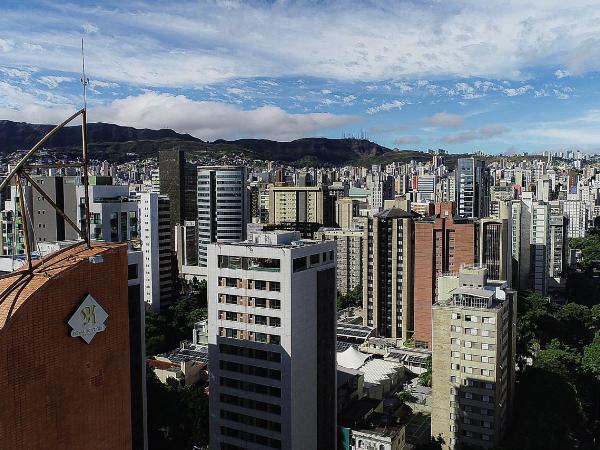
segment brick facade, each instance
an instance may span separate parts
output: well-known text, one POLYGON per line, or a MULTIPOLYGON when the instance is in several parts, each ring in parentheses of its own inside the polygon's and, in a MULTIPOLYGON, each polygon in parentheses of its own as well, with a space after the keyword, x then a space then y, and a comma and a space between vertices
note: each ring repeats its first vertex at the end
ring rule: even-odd
POLYGON ((66 450, 132 449, 131 414, 131 392, 127 273, 127 248, 121 244, 101 244, 88 249, 81 245, 52 255, 41 264, 37 262, 33 275, 19 274, 0 279, 0 447, 13 450, 57 449, 66 450), (67 322, 89 292, 108 314, 105 331, 97 333, 89 345, 78 337, 71 337, 67 322), (101 254, 103 262, 92 265, 88 257, 101 254), (11 289, 11 284, 18 281, 18 285, 11 289))
POLYGON ((432 334, 432 306, 436 297, 436 278, 437 274, 448 272, 458 272, 462 264, 474 264, 476 260, 476 229, 473 221, 466 219, 454 219, 454 203, 436 203, 435 212, 435 218, 415 221, 414 270, 414 338, 417 343, 431 348, 432 334))

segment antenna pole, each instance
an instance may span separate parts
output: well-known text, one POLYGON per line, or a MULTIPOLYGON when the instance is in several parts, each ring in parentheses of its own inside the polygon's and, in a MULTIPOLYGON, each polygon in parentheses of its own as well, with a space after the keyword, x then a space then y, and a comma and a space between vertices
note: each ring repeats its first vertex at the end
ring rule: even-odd
POLYGON ((88 170, 89 160, 87 142, 87 109, 86 90, 89 80, 86 76, 85 71, 84 39, 82 37, 81 45, 82 67, 82 74, 81 81, 83 88, 83 98, 84 106, 82 110, 82 145, 83 167, 84 200, 84 214, 85 226, 84 230, 86 243, 89 249, 91 246, 91 227, 90 218, 89 195, 89 185, 88 170))

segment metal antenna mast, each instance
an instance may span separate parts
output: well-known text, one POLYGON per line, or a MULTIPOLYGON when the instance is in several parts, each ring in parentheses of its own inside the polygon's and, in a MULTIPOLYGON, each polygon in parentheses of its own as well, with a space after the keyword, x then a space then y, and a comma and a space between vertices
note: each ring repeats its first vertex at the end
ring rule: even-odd
MULTIPOLYGON (((0 192, 14 180, 19 198, 19 211, 23 225, 24 241, 27 260, 27 273, 33 273, 35 269, 32 259, 32 240, 33 225, 29 207, 26 203, 26 195, 23 188, 25 183, 29 184, 33 190, 37 191, 77 233, 83 240, 87 247, 91 247, 91 235, 89 197, 89 184, 88 169, 89 161, 87 141, 87 107, 86 90, 89 80, 85 74, 84 44, 82 39, 81 53, 82 57, 82 73, 81 82, 83 86, 83 108, 73 114, 51 130, 31 148, 19 162, 14 165, 7 176, 0 183, 0 192), (85 196, 84 200, 83 223, 82 229, 79 228, 75 221, 68 217, 65 213, 30 175, 31 169, 42 168, 63 168, 66 167, 81 167, 85 196), (80 115, 82 119, 82 163, 74 163, 36 164, 29 161, 42 146, 59 131, 80 115)), ((19 271, 4 275, 11 276, 19 271)))

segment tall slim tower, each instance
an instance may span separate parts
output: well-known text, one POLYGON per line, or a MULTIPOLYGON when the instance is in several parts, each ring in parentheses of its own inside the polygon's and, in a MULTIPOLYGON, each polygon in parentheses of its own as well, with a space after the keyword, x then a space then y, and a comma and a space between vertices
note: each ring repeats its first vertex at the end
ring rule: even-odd
POLYGON ((253 241, 208 245, 209 356, 210 360, 210 449, 267 448, 293 450, 336 449, 336 310, 335 242, 300 241, 300 233, 279 231, 253 235, 253 241))
POLYGON ((455 184, 456 188, 457 216, 465 218, 470 218, 485 217, 489 215, 489 175, 486 170, 486 165, 484 160, 480 160, 473 158, 459 158, 455 172, 456 178, 455 184))
POLYGON ((198 266, 207 266, 208 244, 216 242, 234 242, 243 240, 246 235, 246 226, 248 222, 246 178, 246 169, 242 166, 218 166, 214 167, 198 167, 197 183, 198 237, 198 266))
POLYGON ((406 340, 414 328, 413 323, 413 271, 414 219, 417 215, 412 212, 397 208, 385 209, 368 221, 367 237, 364 252, 367 263, 363 271, 363 299, 366 324, 377 329, 379 336, 406 340))
POLYGON ((170 220, 170 202, 167 196, 151 193, 139 193, 140 236, 142 244, 143 260, 144 300, 147 306, 157 311, 169 305, 173 297, 172 289, 173 281, 170 220))

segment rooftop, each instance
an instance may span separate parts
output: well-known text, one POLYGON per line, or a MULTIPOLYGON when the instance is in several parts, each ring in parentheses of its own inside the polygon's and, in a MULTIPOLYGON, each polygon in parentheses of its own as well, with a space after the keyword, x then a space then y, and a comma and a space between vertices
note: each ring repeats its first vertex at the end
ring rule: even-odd
POLYGON ((390 208, 384 210, 374 216, 383 219, 406 218, 417 218, 421 216, 413 211, 406 211, 399 208, 390 208))
POLYGON ((82 241, 81 244, 65 248, 33 261, 33 271, 29 273, 25 265, 16 271, 0 277, 0 331, 27 301, 31 295, 50 281, 61 276, 65 272, 72 270, 81 265, 90 263, 90 258, 101 255, 116 248, 127 245, 114 243, 93 243, 90 249, 82 241))

